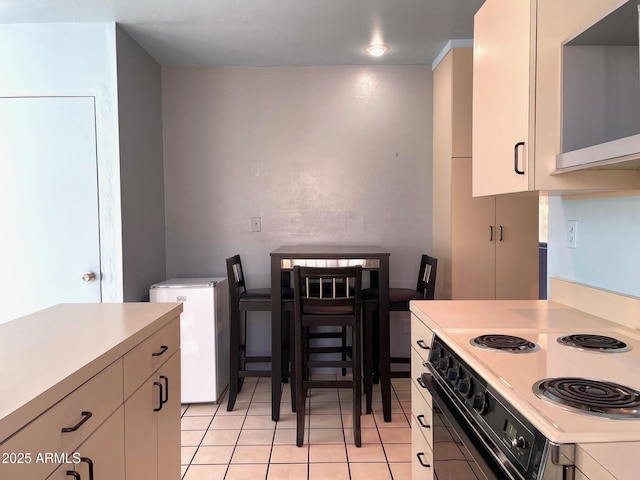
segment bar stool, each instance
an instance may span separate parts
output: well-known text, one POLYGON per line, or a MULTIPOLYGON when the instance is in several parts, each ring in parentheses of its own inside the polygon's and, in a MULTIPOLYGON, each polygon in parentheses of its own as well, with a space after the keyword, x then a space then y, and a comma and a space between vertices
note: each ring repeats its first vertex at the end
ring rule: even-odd
MULTIPOLYGON (((373 383, 378 381, 380 373, 379 365, 381 360, 379 355, 380 347, 378 304, 378 288, 369 288, 362 291, 364 310, 363 335, 364 339, 364 385, 366 400, 366 413, 372 413, 372 399, 373 383)), ((422 254, 416 289, 404 288, 389 288, 389 311, 409 311, 410 300, 434 300, 437 268, 437 258, 422 254)), ((390 364, 410 364, 411 357, 389 357, 390 364)), ((410 378, 410 370, 404 371, 391 371, 390 378, 410 378)), ((389 338, 383 340, 388 342, 389 338)))
MULTIPOLYGON (((246 346, 247 312, 266 311, 271 311, 271 288, 247 289, 241 261, 240 254, 226 259, 227 274, 229 287, 230 335, 229 396, 228 400, 227 411, 233 410, 238 394, 241 390, 246 377, 271 377, 271 370, 248 369, 246 364, 265 363, 271 363, 272 356, 247 356, 246 346)), ((294 357, 289 336, 290 329, 289 322, 292 322, 293 314, 293 289, 284 287, 282 288, 283 309, 286 313, 286 319, 283 323, 283 351, 275 354, 283 355, 282 367, 283 379, 287 380, 289 373, 289 361, 294 357)))
POLYGON ((362 270, 361 266, 332 268, 326 267, 306 267, 294 266, 295 351, 294 360, 294 373, 297 426, 297 446, 303 446, 307 391, 311 388, 350 388, 353 393, 353 421, 354 439, 356 446, 361 447, 362 366, 361 361, 361 296, 362 270), (321 358, 311 358, 310 331, 318 327, 351 327, 351 348, 347 359, 334 360, 321 358), (347 368, 352 369, 352 378, 342 378, 338 380, 313 380, 309 373, 310 369, 318 367, 347 368), (315 281, 319 287, 316 292, 311 286, 315 281))

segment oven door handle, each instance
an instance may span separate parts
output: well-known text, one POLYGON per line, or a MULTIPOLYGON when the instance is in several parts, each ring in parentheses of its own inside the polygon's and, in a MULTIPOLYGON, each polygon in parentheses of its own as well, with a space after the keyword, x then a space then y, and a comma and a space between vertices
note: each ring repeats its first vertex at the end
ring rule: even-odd
POLYGON ((458 436, 488 480, 521 480, 521 476, 501 451, 492 445, 490 440, 474 425, 474 421, 469 419, 469 415, 461 411, 449 397, 446 391, 439 385, 437 380, 434 376, 434 369, 429 363, 427 367, 432 372, 423 374, 419 383, 427 389, 432 397, 434 404, 438 406, 441 412, 453 428, 458 436))

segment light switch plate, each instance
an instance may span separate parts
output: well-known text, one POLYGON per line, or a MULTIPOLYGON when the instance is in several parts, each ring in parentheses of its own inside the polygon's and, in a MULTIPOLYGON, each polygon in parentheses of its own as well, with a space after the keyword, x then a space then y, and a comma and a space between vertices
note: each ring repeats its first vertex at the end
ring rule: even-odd
POLYGON ((252 217, 251 220, 251 231, 254 232, 260 232, 261 230, 261 217, 252 217))

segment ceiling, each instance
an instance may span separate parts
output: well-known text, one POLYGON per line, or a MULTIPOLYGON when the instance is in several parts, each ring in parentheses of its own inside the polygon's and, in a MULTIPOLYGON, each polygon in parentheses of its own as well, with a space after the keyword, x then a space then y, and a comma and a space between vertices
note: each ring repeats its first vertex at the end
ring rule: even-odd
POLYGON ((406 64, 431 64, 449 40, 473 38, 473 15, 485 0, 0 0, 0 23, 117 22, 162 65, 204 65, 231 66, 406 64), (367 44, 380 42, 389 45, 390 50, 384 57, 374 58, 363 53, 367 44))

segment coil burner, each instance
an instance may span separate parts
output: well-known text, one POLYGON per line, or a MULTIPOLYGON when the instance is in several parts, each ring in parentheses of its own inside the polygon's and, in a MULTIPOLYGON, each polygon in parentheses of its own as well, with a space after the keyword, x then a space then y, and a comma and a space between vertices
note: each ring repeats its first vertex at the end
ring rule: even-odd
POLYGON ((560 344, 578 349, 592 351, 610 353, 619 353, 631 350, 631 347, 624 342, 615 338, 601 335, 585 334, 574 334, 560 337, 557 340, 560 344))
POLYGON ((478 348, 494 350, 509 353, 528 353, 537 351, 541 348, 536 344, 524 338, 514 336, 497 334, 488 334, 476 337, 470 340, 471 345, 478 348))
POLYGON ((640 419, 640 391, 629 387, 606 381, 573 377, 548 378, 535 383, 532 389, 535 395, 550 403, 574 412, 614 419, 640 419))

